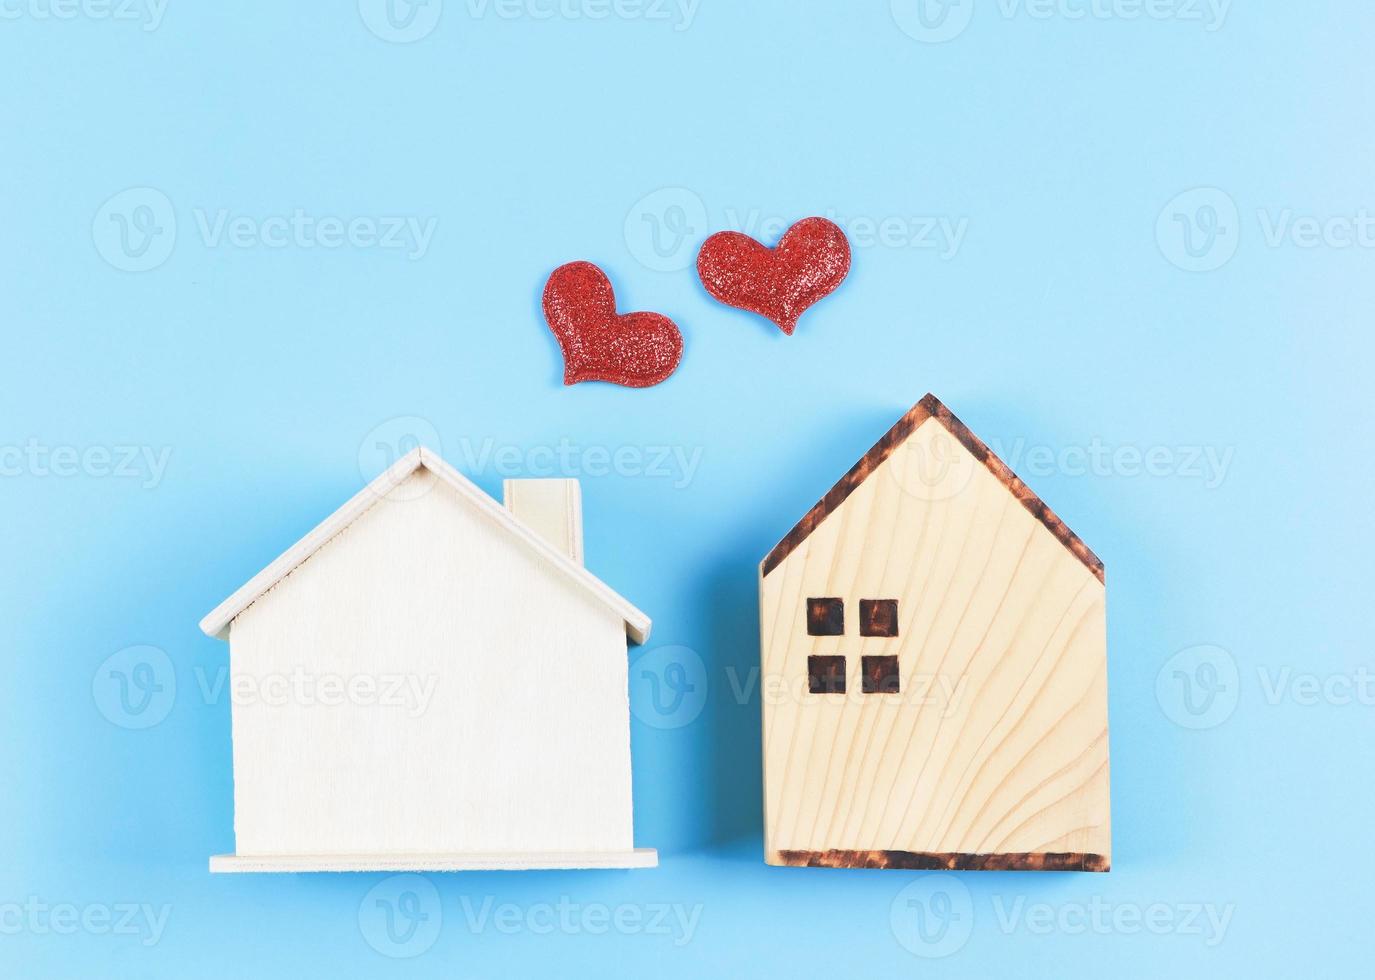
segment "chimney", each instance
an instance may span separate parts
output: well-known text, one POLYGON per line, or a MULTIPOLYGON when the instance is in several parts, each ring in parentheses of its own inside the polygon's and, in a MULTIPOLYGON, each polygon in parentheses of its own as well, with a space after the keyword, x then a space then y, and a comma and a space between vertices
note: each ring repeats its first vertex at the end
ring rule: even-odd
POLYGON ((519 520, 579 566, 583 566, 583 542, 580 486, 577 479, 508 479, 503 482, 503 498, 505 507, 519 520))

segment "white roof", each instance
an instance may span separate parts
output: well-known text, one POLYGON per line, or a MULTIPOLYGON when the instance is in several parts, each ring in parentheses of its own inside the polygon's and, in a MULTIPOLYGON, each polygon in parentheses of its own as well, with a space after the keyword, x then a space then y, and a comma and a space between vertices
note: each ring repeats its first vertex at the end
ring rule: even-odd
POLYGON ((611 589, 580 565, 572 561, 520 521, 507 509, 428 449, 421 447, 406 455, 225 600, 201 621, 200 627, 207 635, 227 640, 231 621, 239 614, 419 468, 424 467, 476 508, 510 533, 512 540, 535 551, 542 560, 562 572, 621 617, 631 642, 643 643, 648 639, 651 623, 649 617, 611 589))

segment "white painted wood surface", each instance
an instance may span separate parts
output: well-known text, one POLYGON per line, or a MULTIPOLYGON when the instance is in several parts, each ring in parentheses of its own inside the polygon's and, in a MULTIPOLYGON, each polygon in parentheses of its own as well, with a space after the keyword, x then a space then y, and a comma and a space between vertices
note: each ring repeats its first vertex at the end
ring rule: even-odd
POLYGON ((210 871, 220 873, 297 872, 383 872, 517 870, 577 870, 650 868, 658 865, 657 852, 653 849, 641 848, 622 852, 549 852, 437 855, 368 854, 253 857, 227 855, 211 857, 210 871))
POLYGON ((408 453, 225 600, 201 621, 200 628, 208 635, 227 639, 229 626, 235 617, 381 499, 394 494, 398 486, 423 467, 494 523, 549 562, 553 569, 564 573, 622 617, 627 635, 633 643, 642 644, 648 640, 651 623, 646 615, 513 516, 511 512, 455 470, 431 450, 421 447, 408 453))
POLYGON ((526 526, 538 533, 573 562, 581 566, 583 562, 583 534, 580 483, 575 479, 506 479, 503 484, 504 504, 512 514, 526 526))
POLYGON ((212 870, 339 870, 397 868, 643 867, 655 862, 653 851, 633 848, 626 635, 647 635, 649 619, 609 591, 590 588, 587 574, 518 523, 520 533, 481 504, 437 468, 433 454, 400 476, 373 485, 366 506, 349 508, 349 521, 327 521, 290 555, 290 567, 233 616, 230 635, 237 854, 212 858, 212 870))
POLYGON ((769 863, 783 863, 779 852, 896 851, 941 854, 1079 852, 1111 858, 1104 584, 933 418, 925 422, 761 582, 761 639, 763 658, 766 849, 769 863), (897 638, 862 637, 856 627, 860 598, 896 598, 900 609, 897 638), (861 657, 897 653, 902 683, 899 694, 861 694, 861 657), (810 596, 845 599, 845 636, 808 636, 804 606, 810 596), (808 694, 808 655, 846 656, 847 694, 808 694))

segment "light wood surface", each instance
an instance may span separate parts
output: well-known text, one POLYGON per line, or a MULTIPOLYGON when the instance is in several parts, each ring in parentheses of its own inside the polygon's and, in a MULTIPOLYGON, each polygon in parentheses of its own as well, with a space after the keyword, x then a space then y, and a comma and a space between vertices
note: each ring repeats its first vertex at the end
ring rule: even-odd
POLYGON ((1068 868, 1105 871, 1111 862, 1107 712, 1105 590, 1096 558, 1024 487, 1009 486, 1008 475, 934 398, 884 450, 857 467, 860 477, 775 551, 773 567, 761 575, 762 672, 779 694, 764 699, 766 853, 769 863, 829 866, 1068 868), (810 694, 807 674, 809 656, 845 656, 846 694, 810 694), (844 600, 844 635, 807 635, 807 600, 831 596, 844 600), (860 599, 897 600, 898 636, 860 636, 860 599), (897 655, 900 692, 862 694, 863 657, 897 655))

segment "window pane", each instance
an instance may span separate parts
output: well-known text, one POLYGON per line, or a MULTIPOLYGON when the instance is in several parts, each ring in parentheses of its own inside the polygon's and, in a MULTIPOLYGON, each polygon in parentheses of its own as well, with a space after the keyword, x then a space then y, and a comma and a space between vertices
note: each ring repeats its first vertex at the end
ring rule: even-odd
POLYGON ((844 656, 829 656, 813 655, 808 657, 809 692, 814 694, 837 693, 842 694, 846 693, 846 669, 844 656))
POLYGON ((860 632, 862 636, 893 637, 898 636, 897 607, 897 599, 860 599, 860 632))
POLYGON ((862 692, 866 694, 881 693, 899 693, 900 687, 898 656, 862 656, 862 692))
POLYGON ((839 598, 808 598, 807 603, 807 631, 810 636, 835 636, 844 634, 844 609, 843 600, 839 598))

